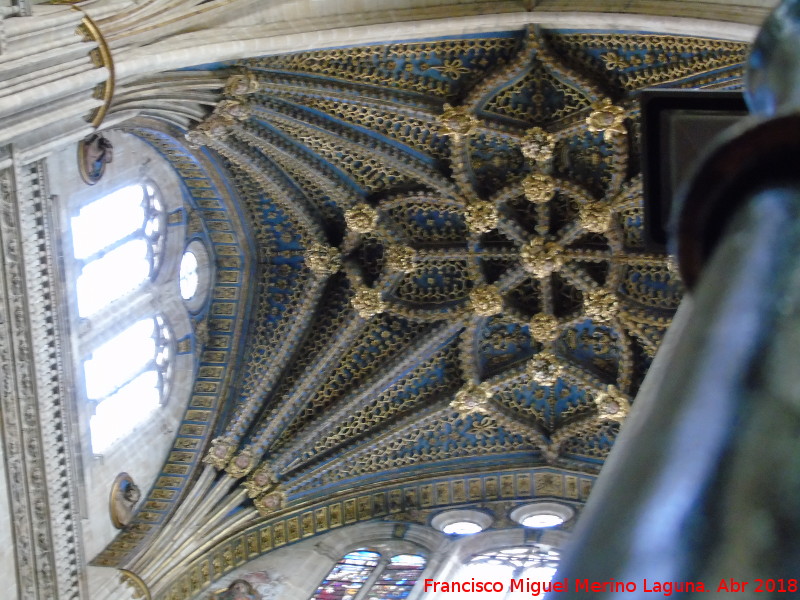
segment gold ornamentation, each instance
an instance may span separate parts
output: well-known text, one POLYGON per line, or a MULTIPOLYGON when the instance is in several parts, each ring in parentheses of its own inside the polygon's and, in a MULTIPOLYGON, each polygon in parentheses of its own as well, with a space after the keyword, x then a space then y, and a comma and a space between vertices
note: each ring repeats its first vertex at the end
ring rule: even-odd
POLYGON ((239 478, 246 476, 257 464, 257 460, 250 448, 245 448, 237 457, 229 462, 226 468, 227 471, 232 477, 239 478))
POLYGON ((314 242, 307 247, 305 254, 305 261, 310 270, 317 276, 325 276, 335 274, 341 267, 341 258, 338 249, 314 242))
POLYGON ((606 203, 596 202, 591 203, 580 206, 579 220, 580 218, 580 226, 587 231, 595 233, 606 233, 610 228, 612 224, 612 217, 613 213, 610 205, 606 203))
POLYGON ((264 493, 269 488, 277 482, 277 477, 267 465, 263 464, 250 475, 243 485, 247 491, 248 497, 254 498, 264 493))
POLYGON ((527 199, 534 204, 542 204, 547 202, 553 197, 556 187, 554 178, 546 174, 539 172, 535 172, 525 177, 522 182, 523 190, 527 199))
POLYGON ((548 386, 553 386, 561 375, 564 368, 560 360, 553 354, 549 352, 540 352, 533 357, 527 364, 527 371, 538 384, 548 386))
POLYGON ((397 271, 405 273, 411 273, 415 268, 415 263, 416 251, 408 246, 398 245, 393 244, 388 247, 386 251, 386 257, 385 261, 387 268, 393 271, 397 271))
POLYGON ((286 494, 282 491, 275 491, 259 497, 254 500, 254 503, 259 512, 263 516, 267 516, 280 510, 286 505, 286 494))
POLYGON ((534 315, 528 325, 530 332, 534 339, 541 342, 550 341, 557 337, 559 330, 559 321, 554 316, 544 313, 539 313, 534 315))
POLYGON ((135 511, 137 504, 141 498, 141 492, 139 488, 128 474, 123 472, 117 475, 113 483, 109 499, 109 510, 112 523, 116 529, 122 529, 129 524, 135 511))
POLYGON ((599 418, 609 421, 614 421, 621 424, 626 418, 630 410, 631 406, 630 400, 614 385, 609 385, 605 391, 597 395, 594 400, 599 412, 599 418))
POLYGON ((223 100, 219 102, 213 112, 226 120, 246 120, 252 113, 252 107, 248 104, 244 102, 236 100, 223 100))
POLYGON ((468 136, 475 132, 479 124, 478 118, 474 115, 470 113, 466 107, 454 107, 445 102, 442 114, 437 117, 440 126, 439 131, 442 135, 463 136, 468 136))
POLYGON ((605 139, 611 134, 616 134, 625 135, 627 131, 624 126, 625 114, 624 108, 613 105, 608 98, 604 98, 591 105, 592 111, 586 120, 589 131, 594 132, 603 132, 605 139))
POLYGON ((236 450, 236 446, 229 440, 225 438, 217 438, 211 441, 211 447, 202 461, 211 465, 220 470, 224 469, 230 459, 236 450))
POLYGON ((248 72, 235 74, 228 78, 224 91, 225 95, 232 96, 241 96, 258 92, 260 88, 260 84, 255 76, 251 71, 246 71, 248 72))
POLYGON ((526 158, 538 164, 546 164, 552 159, 555 143, 555 137, 541 128, 535 127, 526 131, 521 143, 521 151, 526 158))
POLYGON ((556 242, 548 242, 542 237, 537 237, 520 249, 520 261, 524 269, 539 278, 543 278, 558 270, 564 265, 565 261, 562 255, 562 249, 556 242))
POLYGON ((486 383, 477 384, 470 382, 460 389, 455 395, 454 399, 449 406, 463 418, 471 414, 488 414, 489 410, 489 403, 491 399, 491 393, 486 383))
POLYGON ((586 316, 597 322, 604 322, 613 318, 618 313, 618 300, 616 294, 603 289, 597 289, 584 293, 584 311, 586 316))
POLYGON ((470 295, 470 302, 473 312, 478 315, 487 317, 502 312, 503 308, 503 299, 501 294, 497 287, 493 285, 478 285, 471 290, 470 295))
POLYGON ((480 234, 485 233, 497 227, 499 219, 496 207, 493 203, 481 200, 471 200, 466 203, 465 210, 465 219, 468 227, 471 232, 480 234))
POLYGON ((106 67, 109 73, 108 78, 96 87, 95 91, 99 91, 99 95, 94 96, 103 99, 103 105, 95 109, 88 120, 93 127, 98 127, 103 121, 110 107, 114 94, 116 79, 115 67, 108 43, 95 23, 81 8, 74 6, 72 10, 76 10, 84 14, 77 32, 84 37, 84 40, 97 42, 97 52, 89 52, 90 58, 93 62, 95 67, 106 67))
POLYGON ((362 318, 368 319, 385 311, 386 305, 382 297, 380 290, 371 288, 364 286, 360 286, 355 289, 355 292, 350 301, 352 306, 362 318))
POLYGON ((344 213, 345 220, 348 230, 356 233, 363 234, 373 232, 377 225, 379 216, 376 210, 367 204, 359 204, 348 210, 344 213))
POLYGON ((224 140, 230 133, 228 128, 236 122, 228 116, 213 114, 204 121, 198 124, 194 129, 187 132, 185 138, 192 147, 197 147, 207 145, 213 140, 224 140))

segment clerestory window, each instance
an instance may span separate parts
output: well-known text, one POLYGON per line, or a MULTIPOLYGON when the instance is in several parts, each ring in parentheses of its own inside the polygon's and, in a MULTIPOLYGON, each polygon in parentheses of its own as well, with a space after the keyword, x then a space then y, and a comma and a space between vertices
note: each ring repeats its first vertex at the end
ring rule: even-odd
POLYGON ((425 568, 426 561, 424 557, 418 555, 400 554, 385 559, 379 553, 366 549, 359 549, 346 555, 338 561, 319 586, 310 600, 402 600, 407 598, 425 568))
POLYGON ((157 309, 159 292, 154 282, 162 265, 167 231, 166 211, 157 186, 152 181, 141 181, 131 185, 126 185, 74 208, 69 218, 74 299, 79 319, 78 330, 79 376, 91 416, 89 422, 93 454, 101 454, 149 418, 166 399, 175 350, 172 332, 164 317, 157 309))
POLYGON ((518 600, 544 597, 543 593, 536 595, 524 588, 511 591, 510 580, 527 580, 527 582, 549 582, 555 574, 560 556, 559 552, 550 546, 543 544, 535 544, 527 546, 506 548, 482 553, 471 558, 462 568, 462 577, 456 579, 467 579, 471 577, 483 581, 498 581, 504 583, 505 593, 490 592, 477 592, 469 594, 471 600, 518 600))

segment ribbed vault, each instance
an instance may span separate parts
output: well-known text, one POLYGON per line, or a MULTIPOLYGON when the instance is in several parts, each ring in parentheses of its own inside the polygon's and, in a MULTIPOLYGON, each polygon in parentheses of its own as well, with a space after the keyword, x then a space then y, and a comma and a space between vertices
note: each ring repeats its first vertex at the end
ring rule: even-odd
MULTIPOLYGON (((244 351, 225 349, 225 336, 212 334, 222 319, 229 269, 218 259, 218 279, 187 426, 214 428, 211 447, 188 448, 186 428, 132 528, 120 535, 94 563, 127 568, 143 580, 157 598, 187 599, 234 567, 270 549, 357 520, 400 517, 423 522, 434 507, 548 496, 581 503, 609 450, 681 296, 681 286, 666 256, 645 252, 642 237, 642 193, 638 162, 638 91, 646 87, 737 87, 746 45, 684 36, 535 30, 280 55, 210 66, 214 79, 228 82, 211 115, 186 135, 187 143, 221 162, 229 172, 259 255, 244 351), (222 384, 227 402, 201 419, 197 410, 222 384), (218 381, 214 372, 222 355, 238 376, 218 381)), ((213 231, 216 216, 198 209, 213 231)))

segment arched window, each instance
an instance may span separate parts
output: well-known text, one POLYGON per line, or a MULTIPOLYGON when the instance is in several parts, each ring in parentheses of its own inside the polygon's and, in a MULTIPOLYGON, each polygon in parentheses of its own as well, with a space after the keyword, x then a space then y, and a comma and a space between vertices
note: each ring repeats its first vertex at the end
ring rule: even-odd
POLYGON ((535 598, 544 595, 533 596, 530 591, 510 591, 510 580, 517 579, 546 582, 551 580, 555 574, 560 556, 559 552, 545 544, 534 544, 518 547, 506 548, 482 553, 471 558, 465 565, 462 572, 465 577, 473 577, 477 580, 504 582, 505 594, 495 592, 477 593, 470 594, 470 600, 517 600, 535 598))
MULTIPOLYGON (((159 312, 160 302, 165 296, 155 282, 163 262, 167 235, 167 213, 158 188, 153 181, 142 180, 115 189, 101 196, 72 206, 68 219, 70 248, 73 260, 68 271, 74 283, 74 302, 78 319, 77 338, 78 373, 88 405, 92 453, 105 453, 112 445, 148 419, 166 399, 175 351, 174 337, 164 316, 159 312)), ((180 296, 177 267, 170 285, 167 295, 180 296)))
POLYGON ((164 244, 166 215, 155 186, 148 181, 120 188, 81 207, 77 215, 71 218, 72 245, 78 273, 76 284, 78 311, 81 318, 94 314, 139 286, 149 277, 153 277, 159 266, 164 244))
POLYGON ((386 561, 379 553, 364 549, 360 549, 346 555, 338 561, 309 600, 402 600, 407 598, 424 569, 426 562, 424 556, 403 554, 393 556, 386 561))

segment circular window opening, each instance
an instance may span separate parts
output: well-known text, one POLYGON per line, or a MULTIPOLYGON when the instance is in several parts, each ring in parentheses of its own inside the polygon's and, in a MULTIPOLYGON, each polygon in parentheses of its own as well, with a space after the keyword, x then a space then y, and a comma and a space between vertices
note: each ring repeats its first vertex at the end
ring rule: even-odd
POLYGON ((193 298, 197 292, 199 284, 198 263, 196 255, 192 251, 188 250, 183 255, 180 266, 180 276, 179 280, 181 297, 185 300, 189 300, 193 298))
POLYGON ((532 515, 521 520, 521 524, 526 527, 539 528, 544 528, 553 527, 561 524, 565 521, 561 516, 550 514, 542 514, 538 515, 532 515))
POLYGON ((518 507, 511 511, 510 517, 524 527, 535 528, 545 528, 554 527, 560 525, 574 516, 575 512, 572 507, 562 504, 554 502, 536 502, 518 507))
POLYGON ((492 519, 490 515, 480 511, 469 509, 455 509, 442 512, 434 516, 431 520, 431 525, 446 534, 455 535, 469 535, 479 533, 491 525, 492 519))
POLYGON ((464 535, 478 533, 484 529, 477 523, 466 521, 459 521, 447 525, 442 528, 442 531, 447 534, 464 535))
POLYGON ((202 310, 212 284, 212 260, 203 242, 195 238, 186 247, 180 263, 179 274, 179 287, 180 293, 190 313, 196 313, 202 310))

